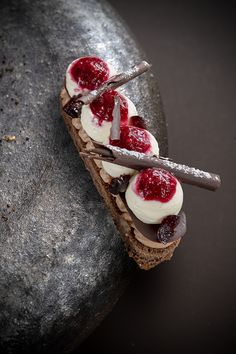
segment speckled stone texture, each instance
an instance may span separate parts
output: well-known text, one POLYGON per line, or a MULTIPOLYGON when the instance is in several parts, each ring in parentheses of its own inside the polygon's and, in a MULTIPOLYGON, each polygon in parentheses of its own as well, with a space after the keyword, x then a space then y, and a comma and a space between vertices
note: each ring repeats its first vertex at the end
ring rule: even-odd
MULTIPOLYGON (((116 302, 135 266, 126 254, 120 237, 68 135, 59 113, 59 93, 67 65, 78 56, 95 54, 109 61, 120 71, 145 58, 124 24, 107 3, 90 0, 53 0, 49 1, 11 0, 1 0, 0 5, 1 22, 0 28, 0 234, 0 348, 3 353, 15 353, 20 351, 26 353, 53 353, 70 352, 96 327, 116 302), (16 135, 16 142, 7 142, 2 138, 7 134, 16 135)), ((158 93, 150 73, 127 85, 124 91, 137 105, 139 112, 147 117, 150 130, 158 137, 163 155, 167 152, 166 128, 158 93)))

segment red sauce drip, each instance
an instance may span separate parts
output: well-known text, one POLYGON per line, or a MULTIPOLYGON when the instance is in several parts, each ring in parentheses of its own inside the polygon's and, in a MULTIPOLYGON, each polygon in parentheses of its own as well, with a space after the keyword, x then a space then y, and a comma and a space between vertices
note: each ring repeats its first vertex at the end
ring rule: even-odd
POLYGON ((83 89, 94 90, 101 86, 102 84, 108 80, 109 76, 109 70, 108 66, 104 61, 99 58, 95 57, 84 57, 77 60, 71 65, 69 73, 70 73, 72 80, 76 82, 82 90, 83 89))
POLYGON ((120 130, 120 140, 110 140, 110 144, 112 145, 121 147, 131 151, 136 151, 142 153, 146 153, 151 150, 151 144, 149 135, 147 131, 143 129, 137 127, 131 126, 122 126, 120 130))
POLYGON ((155 200, 160 202, 165 203, 171 200, 174 195, 176 191, 176 186, 177 182, 173 175, 166 171, 162 169, 156 168, 148 168, 141 171, 137 178, 136 182, 135 187, 136 192, 145 200, 153 201, 155 200))
POLYGON ((90 104, 90 107, 92 112, 98 119, 98 124, 101 125, 103 121, 111 122, 113 120, 114 98, 117 95, 120 99, 120 103, 121 121, 121 125, 124 125, 128 123, 128 104, 126 99, 120 94, 116 91, 112 90, 109 90, 100 96, 90 104))

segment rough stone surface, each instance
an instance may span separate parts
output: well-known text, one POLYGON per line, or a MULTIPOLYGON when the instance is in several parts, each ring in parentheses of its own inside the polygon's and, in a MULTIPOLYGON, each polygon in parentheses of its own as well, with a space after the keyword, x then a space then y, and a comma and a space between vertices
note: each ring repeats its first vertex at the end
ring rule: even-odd
MULTIPOLYGON (((3 353, 27 352, 69 352, 95 328, 116 302, 135 266, 125 253, 121 239, 69 137, 59 114, 59 102, 58 97, 67 65, 78 56, 94 54, 108 60, 119 70, 126 69, 145 57, 124 24, 107 3, 90 0, 49 0, 18 0, 1 0, 0 7, 1 22, 0 32, 0 198, 0 348, 3 353), (8 142, 2 138, 7 134, 16 135, 16 141, 8 142)), ((137 105, 139 112, 147 117, 150 130, 158 137, 162 153, 167 153, 166 127, 161 108, 159 96, 150 73, 127 85, 124 91, 137 105)))

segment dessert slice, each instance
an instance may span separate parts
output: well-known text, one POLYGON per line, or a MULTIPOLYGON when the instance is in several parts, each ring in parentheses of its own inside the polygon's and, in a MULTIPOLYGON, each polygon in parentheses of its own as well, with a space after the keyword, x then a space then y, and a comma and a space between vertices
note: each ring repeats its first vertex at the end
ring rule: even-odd
MULTIPOLYGON (((92 78, 95 89, 86 93, 71 97, 67 82, 60 95, 62 111, 62 115, 77 148, 81 155, 97 189, 103 198, 123 239, 129 255, 134 258, 140 268, 149 269, 166 260, 170 259, 181 238, 186 233, 186 216, 181 210, 183 198, 183 192, 177 177, 181 177, 181 181, 213 189, 218 187, 220 180, 211 174, 182 165, 179 165, 158 157, 159 151, 158 144, 154 137, 145 128, 144 122, 137 114, 136 108, 128 98, 115 91, 119 86, 146 71, 150 67, 145 61, 127 72, 110 77, 107 73, 108 64, 100 64, 98 74, 92 65, 88 65, 90 58, 83 58, 86 64, 79 67, 85 78, 92 78), (94 78, 97 74, 99 83, 97 84, 94 78), (177 179, 171 174, 175 171, 177 179)), ((78 90, 85 89, 79 83, 78 90)))
MULTIPOLYGON (((145 246, 135 237, 133 221, 124 203, 119 195, 115 196, 109 192, 109 186, 112 180, 103 167, 101 161, 97 160, 91 160, 84 158, 84 162, 92 177, 93 181, 99 192, 102 196, 118 228, 125 243, 125 245, 130 256, 134 258, 141 268, 148 269, 163 261, 171 258, 173 251, 179 242, 178 240, 170 246, 159 250, 145 246)), ((81 121, 81 115, 84 105, 81 104, 73 98, 74 93, 70 88, 67 79, 65 82, 65 86, 62 90, 60 95, 62 111, 62 115, 70 133, 79 152, 80 151, 94 147, 92 140, 86 132, 81 121)), ((118 81, 122 83, 129 80, 131 76, 135 76, 135 70, 131 69, 127 75, 118 75, 118 81)), ((94 75, 93 65, 86 67, 87 73, 87 77, 93 77, 94 75)), ((109 80, 109 76, 105 75, 104 76, 103 84, 109 80)), ((100 66, 100 71, 106 71, 106 66, 100 66)), ((71 71, 71 65, 66 72, 68 77, 68 71, 71 71)), ((133 112, 132 116, 136 116, 137 112, 133 112)), ((88 56, 88 61, 91 59, 88 56)), ((75 91, 79 94, 81 92, 75 91)), ((76 63, 77 61, 72 62, 76 63)))

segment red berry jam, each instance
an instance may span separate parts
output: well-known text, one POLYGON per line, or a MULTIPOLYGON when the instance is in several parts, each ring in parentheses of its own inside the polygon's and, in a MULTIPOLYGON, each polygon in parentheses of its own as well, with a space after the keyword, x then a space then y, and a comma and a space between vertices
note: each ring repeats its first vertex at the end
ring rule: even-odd
POLYGON ((120 105, 121 121, 121 125, 124 125, 128 123, 128 104, 126 99, 120 94, 116 91, 112 90, 109 90, 100 96, 90 104, 90 107, 92 112, 98 119, 98 124, 101 125, 103 121, 111 122, 113 120, 114 98, 117 95, 120 99, 120 105))
POLYGON ((129 122, 130 125, 133 126, 144 129, 147 129, 147 127, 144 119, 141 117, 137 115, 135 116, 130 117, 129 122))
POLYGON ((99 58, 95 57, 84 57, 77 60, 71 65, 69 73, 70 73, 72 80, 76 82, 82 90, 83 89, 94 90, 101 86, 102 84, 108 80, 109 76, 109 70, 108 66, 104 61, 99 58))
POLYGON ((136 182, 135 187, 136 192, 145 200, 154 201, 154 200, 159 201, 163 203, 170 201, 175 193, 176 189, 176 185, 177 183, 175 177, 167 171, 157 168, 148 168, 141 171, 137 178, 136 182))
POLYGON ((136 151, 142 153, 147 153, 152 150, 151 149, 151 144, 149 135, 147 131, 143 129, 131 126, 122 126, 120 130, 120 140, 110 140, 110 144, 112 145, 121 147, 131 151, 136 151))

